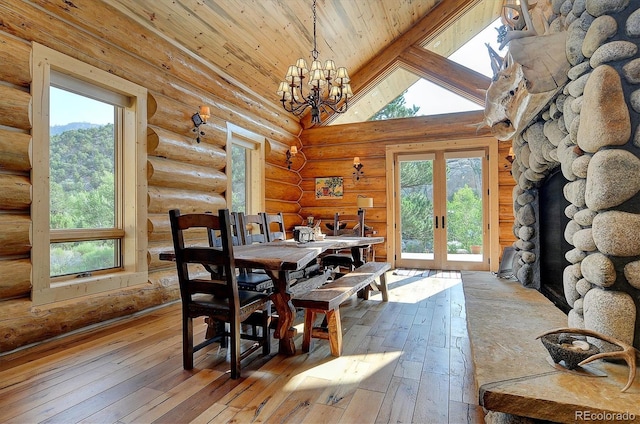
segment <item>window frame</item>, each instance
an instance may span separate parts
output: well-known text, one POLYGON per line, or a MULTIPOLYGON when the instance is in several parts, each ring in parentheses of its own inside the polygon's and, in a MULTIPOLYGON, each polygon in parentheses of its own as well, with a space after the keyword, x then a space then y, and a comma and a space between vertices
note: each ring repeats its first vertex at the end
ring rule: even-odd
POLYGON ((146 167, 146 129, 147 89, 131 82, 37 43, 32 43, 32 70, 33 80, 31 85, 33 121, 32 132, 32 170, 33 198, 31 207, 32 229, 32 301, 35 306, 148 283, 146 220, 147 216, 146 197, 147 190, 146 167), (120 130, 119 156, 120 164, 116 168, 117 193, 121 193, 115 203, 120 205, 117 214, 122 218, 121 229, 125 231, 122 240, 122 262, 120 268, 97 272, 85 277, 50 277, 50 245, 52 240, 50 227, 49 144, 49 90, 52 70, 109 91, 128 97, 130 102, 122 111, 120 130))
MULTIPOLYGON (((234 144, 246 149, 247 153, 246 158, 246 180, 247 184, 246 191, 246 214, 256 214, 265 210, 265 170, 266 156, 270 147, 269 142, 263 137, 230 123, 227 123, 227 142, 226 146, 227 156, 226 170, 232 170, 232 158, 231 149, 234 144)), ((232 176, 228 175, 226 198, 227 205, 231 209, 233 205, 231 196, 232 182, 232 176)))

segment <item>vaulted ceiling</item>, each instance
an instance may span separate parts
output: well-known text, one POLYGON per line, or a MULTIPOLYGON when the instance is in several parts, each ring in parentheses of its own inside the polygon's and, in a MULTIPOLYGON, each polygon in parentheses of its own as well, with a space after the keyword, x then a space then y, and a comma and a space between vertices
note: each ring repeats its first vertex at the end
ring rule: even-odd
MULTIPOLYGON (((425 77, 473 101, 483 101, 477 89, 488 87, 487 78, 445 59, 449 55, 498 16, 502 2, 497 0, 317 0, 317 46, 320 60, 333 59, 337 66, 346 66, 349 71, 358 108, 367 108, 367 94, 399 67, 409 70, 419 77, 425 77)), ((275 90, 289 67, 299 56, 310 60, 313 43, 312 0, 111 0, 114 6, 207 64, 218 74, 275 108, 282 108, 275 90)), ((394 87, 379 94, 388 102, 397 96, 394 87)), ((303 127, 310 126, 308 119, 301 119, 303 127)), ((380 108, 376 105, 369 105, 373 113, 380 108)), ((409 84, 401 80, 394 85, 409 84)))

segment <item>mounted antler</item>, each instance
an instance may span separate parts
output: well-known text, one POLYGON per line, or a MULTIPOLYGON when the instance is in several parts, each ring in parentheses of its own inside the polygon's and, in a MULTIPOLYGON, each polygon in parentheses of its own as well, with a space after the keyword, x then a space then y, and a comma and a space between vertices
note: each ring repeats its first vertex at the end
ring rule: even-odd
MULTIPOLYGON (((507 4, 502 7, 516 10, 518 12, 518 16, 524 18, 524 25, 519 18, 519 23, 511 19, 505 14, 503 14, 503 18, 505 19, 512 30, 507 32, 507 33, 499 48, 501 49, 511 41, 511 40, 525 37, 539 35, 536 30, 531 19, 530 10, 527 0, 521 0, 521 5, 515 5, 507 4)), ((536 7, 534 6, 530 8, 536 7)))
POLYGON ((611 337, 588 329, 568 328, 560 328, 548 331, 536 337, 538 339, 546 335, 562 333, 572 333, 594 337, 618 346, 622 349, 618 351, 604 352, 593 355, 579 363, 579 365, 584 365, 595 360, 605 358, 620 358, 625 360, 629 368, 629 377, 626 385, 620 392, 624 392, 631 386, 635 378, 636 372, 636 356, 640 353, 633 346, 611 337))

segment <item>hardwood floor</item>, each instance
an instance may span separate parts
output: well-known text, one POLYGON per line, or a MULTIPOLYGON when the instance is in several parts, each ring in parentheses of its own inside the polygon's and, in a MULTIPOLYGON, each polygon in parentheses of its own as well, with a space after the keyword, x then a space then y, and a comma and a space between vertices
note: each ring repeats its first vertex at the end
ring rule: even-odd
MULTIPOLYGON (((231 381, 225 360, 226 350, 214 344, 196 354, 194 371, 182 370, 180 310, 177 304, 87 332, 75 334, 0 357, 0 422, 7 423, 227 423, 265 422, 270 423, 483 423, 483 413, 477 402, 460 276, 458 272, 412 272, 399 270, 389 278, 390 302, 383 303, 378 293, 366 301, 354 298, 341 307, 344 341, 343 357, 331 357, 327 340, 316 340, 310 353, 287 357, 276 354, 266 357, 256 353, 243 362, 242 379, 231 381)), ((206 326, 200 320, 193 330, 201 338, 206 326)), ((302 326, 298 318, 296 346, 300 349, 302 326)), ((277 340, 271 350, 277 353, 277 340)))

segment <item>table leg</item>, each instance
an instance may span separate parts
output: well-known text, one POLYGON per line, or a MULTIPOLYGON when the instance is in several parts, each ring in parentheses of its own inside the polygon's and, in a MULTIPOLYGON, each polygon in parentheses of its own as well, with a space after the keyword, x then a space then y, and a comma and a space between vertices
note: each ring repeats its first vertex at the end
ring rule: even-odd
POLYGON ((276 329, 274 331, 274 337, 279 340, 279 352, 288 355, 294 355, 296 351, 293 338, 296 336, 296 330, 293 326, 295 314, 295 308, 291 302, 291 294, 289 290, 289 285, 286 271, 265 270, 274 283, 274 292, 272 299, 278 313, 278 321, 276 329))

